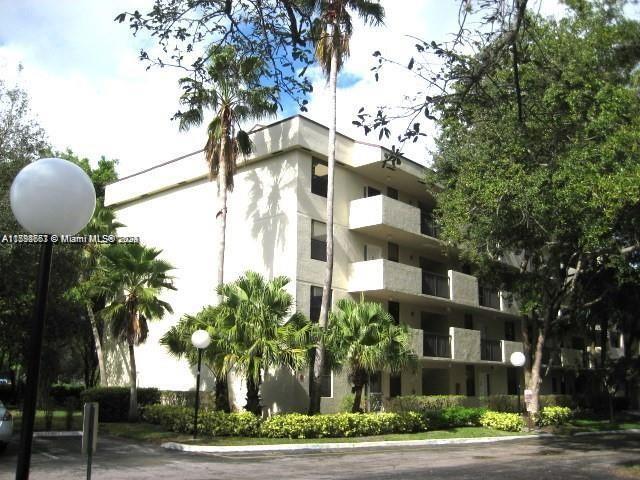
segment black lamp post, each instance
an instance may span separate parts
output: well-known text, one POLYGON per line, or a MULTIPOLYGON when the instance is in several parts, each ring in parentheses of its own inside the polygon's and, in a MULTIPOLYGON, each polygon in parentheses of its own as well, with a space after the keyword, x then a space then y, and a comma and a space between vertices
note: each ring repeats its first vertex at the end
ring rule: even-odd
POLYGON ((96 200, 94 187, 89 177, 80 167, 68 161, 57 158, 46 158, 29 164, 18 173, 11 186, 10 193, 11 208, 19 224, 33 235, 25 237, 26 243, 38 243, 42 244, 36 291, 36 299, 28 353, 27 378, 24 398, 20 444, 16 474, 16 480, 26 480, 29 476, 33 431, 36 407, 38 383, 51 263, 54 243, 61 241, 59 235, 74 235, 85 227, 93 215, 96 200))
POLYGON ((521 392, 521 376, 519 368, 523 366, 525 362, 525 357, 522 352, 516 351, 511 354, 510 358, 510 362, 513 366, 517 368, 518 376, 517 396, 518 406, 518 413, 522 413, 520 398, 521 392))
POLYGON ((210 344, 211 340, 207 331, 203 330, 197 330, 192 334, 191 339, 193 345, 198 351, 197 376, 196 384, 195 407, 194 420, 193 439, 197 438, 198 424, 198 417, 200 402, 199 396, 200 392, 201 367, 202 361, 202 353, 210 344))

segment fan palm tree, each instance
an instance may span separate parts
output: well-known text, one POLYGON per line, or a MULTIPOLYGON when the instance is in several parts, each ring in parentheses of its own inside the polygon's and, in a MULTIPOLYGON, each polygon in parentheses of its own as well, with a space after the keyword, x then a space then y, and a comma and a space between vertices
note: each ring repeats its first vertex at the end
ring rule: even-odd
POLYGON ((166 347, 170 353, 178 358, 187 358, 192 367, 198 364, 198 353, 191 341, 191 336, 195 331, 200 329, 207 330, 211 337, 211 343, 203 352, 204 363, 214 375, 215 381, 215 406, 217 410, 231 412, 228 397, 228 386, 227 377, 224 367, 224 359, 228 350, 224 335, 216 329, 216 320, 218 313, 215 307, 207 306, 195 315, 184 315, 178 323, 169 329, 159 342, 166 347))
POLYGON ((357 303, 351 299, 341 299, 331 314, 326 337, 327 353, 332 365, 338 369, 346 367, 349 378, 354 387, 355 394, 352 412, 360 412, 362 391, 368 380, 369 375, 381 370, 396 373, 415 363, 417 357, 411 348, 411 340, 406 325, 395 325, 393 317, 378 303, 361 300, 357 303))
POLYGON ((161 251, 138 244, 113 244, 102 252, 97 282, 108 304, 102 311, 103 318, 110 323, 113 336, 128 345, 130 363, 129 367, 130 391, 129 420, 134 421, 138 418, 137 395, 137 377, 134 347, 144 342, 148 334, 148 321, 162 318, 166 312, 173 313, 172 307, 158 297, 164 289, 176 290, 172 283, 172 277, 167 273, 174 268, 167 262, 158 258, 161 251))
POLYGON ((227 193, 233 189, 237 160, 240 153, 245 156, 252 152, 252 143, 247 132, 240 126, 246 122, 260 119, 273 115, 277 112, 277 97, 275 88, 259 85, 264 63, 259 57, 239 58, 233 47, 213 47, 209 52, 208 78, 206 83, 192 78, 184 78, 179 80, 184 92, 179 101, 189 109, 178 113, 173 117, 178 119, 180 130, 188 130, 203 123, 206 109, 213 111, 213 117, 208 126, 208 135, 204 150, 209 169, 209 179, 217 178, 218 204, 220 210, 216 213, 217 227, 217 286, 224 282, 224 262, 227 209, 227 193))
MULTIPOLYGON (((69 292, 69 296, 85 306, 91 327, 98 364, 100 385, 104 386, 108 385, 99 324, 99 320, 94 313, 105 302, 95 281, 96 279, 94 273, 97 268, 101 253, 107 245, 96 242, 89 242, 84 245, 82 255, 83 269, 77 286, 69 292)), ((89 223, 82 233, 86 235, 95 235, 99 237, 115 234, 117 229, 124 226, 115 220, 115 214, 113 210, 103 206, 103 200, 99 199, 93 216, 89 223)))
MULTIPOLYGON (((311 34, 315 48, 315 55, 327 79, 331 96, 329 108, 328 173, 326 221, 327 234, 326 245, 326 268, 319 322, 320 328, 326 328, 329 313, 333 271, 333 214, 336 126, 336 110, 337 76, 349 54, 349 45, 353 30, 351 11, 369 24, 380 25, 384 18, 384 9, 378 1, 358 0, 302 0, 303 7, 309 16, 316 15, 311 34)), ((320 408, 320 379, 324 365, 324 347, 321 340, 315 349, 314 371, 310 383, 310 397, 309 414, 319 413, 320 408)))
POLYGON ((217 330, 224 333, 230 351, 225 357, 225 365, 227 369, 233 368, 245 375, 247 384, 247 401, 245 409, 259 416, 262 412, 260 401, 260 389, 263 376, 270 368, 287 367, 297 370, 307 363, 307 353, 314 341, 313 335, 314 327, 305 316, 297 312, 291 313, 294 305, 293 296, 284 289, 290 280, 282 275, 267 282, 260 274, 249 271, 235 282, 224 284, 218 290, 223 300, 219 306, 220 310, 217 323, 217 330))

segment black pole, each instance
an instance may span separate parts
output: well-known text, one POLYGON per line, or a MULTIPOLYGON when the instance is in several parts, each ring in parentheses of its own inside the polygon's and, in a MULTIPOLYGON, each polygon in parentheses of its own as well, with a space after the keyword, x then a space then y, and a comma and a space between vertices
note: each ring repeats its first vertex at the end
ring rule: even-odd
POLYGON ((198 349, 198 355, 197 378, 196 386, 195 405, 194 425, 193 436, 194 440, 197 437, 198 423, 199 401, 200 385, 201 366, 202 354, 202 349, 198 349))
POLYGON ((518 409, 518 413, 521 414, 522 412, 521 404, 520 399, 521 384, 519 380, 518 385, 517 395, 518 409))
POLYGON ((22 417, 22 425, 16 473, 16 480, 27 480, 29 476, 33 432, 36 407, 42 344, 47 302, 48 289, 51 265, 53 243, 48 241, 42 245, 40 259, 36 295, 36 301, 28 353, 27 379, 26 383, 22 417))

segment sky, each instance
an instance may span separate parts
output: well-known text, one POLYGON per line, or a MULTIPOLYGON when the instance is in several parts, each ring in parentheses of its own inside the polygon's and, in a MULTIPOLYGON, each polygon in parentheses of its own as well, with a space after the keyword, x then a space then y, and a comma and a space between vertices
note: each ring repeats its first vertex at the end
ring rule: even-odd
MULTIPOLYGON (((0 78, 12 85, 17 84, 30 94, 32 114, 46 131, 51 144, 58 150, 69 148, 95 162, 101 155, 119 160, 118 172, 124 176, 202 148, 205 140, 205 127, 181 133, 171 117, 178 109, 180 71, 170 68, 145 70, 147 65, 137 59, 140 48, 154 45, 149 38, 133 36, 127 24, 113 22, 119 12, 138 10, 145 12, 151 8, 154 0, 0 0, 0 78)), ((339 79, 338 100, 338 130, 352 137, 390 147, 399 130, 394 131, 390 141, 378 142, 377 135, 365 137, 352 123, 359 108, 366 105, 373 112, 378 105, 396 105, 419 85, 401 69, 385 69, 380 82, 376 82, 370 69, 374 64, 373 51, 380 50, 387 56, 406 62, 415 43, 411 36, 444 42, 457 27, 457 2, 453 0, 382 0, 387 16, 383 27, 357 26, 351 42, 351 54, 339 79)), ((306 115, 326 125, 328 92, 325 81, 317 69, 309 71, 314 85, 306 115)), ((428 165, 433 142, 430 138, 405 150, 407 157, 428 165)), ((563 9, 555 0, 538 0, 541 14, 560 16, 563 9)), ((278 117, 296 112, 291 104, 278 117)))

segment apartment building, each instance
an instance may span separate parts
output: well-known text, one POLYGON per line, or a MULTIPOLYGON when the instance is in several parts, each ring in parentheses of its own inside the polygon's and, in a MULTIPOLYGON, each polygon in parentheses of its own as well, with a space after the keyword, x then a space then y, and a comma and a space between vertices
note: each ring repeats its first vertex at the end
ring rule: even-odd
MULTIPOLYGON (((382 372, 371 379, 371 392, 385 398, 413 394, 458 394, 467 395, 516 394, 520 372, 508 364, 511 353, 522 349, 518 311, 506 292, 497 292, 481 284, 440 240, 431 216, 435 200, 426 192, 423 180, 424 167, 407 159, 393 168, 382 168, 385 149, 338 135, 336 148, 335 205, 335 255, 333 301, 348 296, 380 301, 397 321, 411 328, 414 349, 419 359, 419 368, 394 376, 382 372)), ((225 281, 232 281, 249 268, 267 276, 286 275, 291 279, 290 292, 294 295, 297 309, 313 319, 318 319, 325 267, 327 165, 326 160, 328 129, 300 115, 253 130, 254 153, 239 165, 233 192, 229 195, 225 261, 225 281)), ((176 313, 151 324, 148 341, 136 349, 139 385, 184 391, 194 387, 194 371, 186 364, 169 355, 157 341, 183 314, 194 313, 215 300, 216 259, 215 216, 218 209, 215 183, 207 180, 207 165, 201 152, 188 155, 122 179, 106 187, 106 205, 113 207, 124 226, 120 234, 139 236, 143 243, 163 250, 163 257, 174 265, 177 291, 163 294, 176 313)), ((262 391, 263 404, 269 412, 307 410, 308 372, 267 372, 262 391)), ((322 411, 337 411, 344 395, 352 392, 345 376, 327 371, 323 378, 322 411)), ((127 355, 112 344, 106 350, 111 382, 125 382, 127 355)), ((563 368, 546 377, 543 392, 572 393, 574 377, 563 368)), ((576 369, 584 366, 583 347, 561 348, 557 366, 576 369)), ((238 408, 244 404, 245 389, 239 378, 232 381, 231 399, 238 408)))

